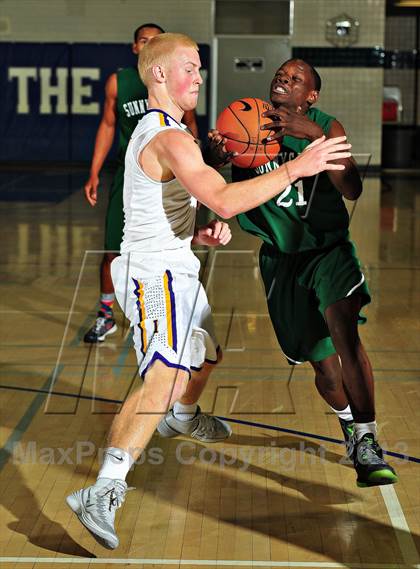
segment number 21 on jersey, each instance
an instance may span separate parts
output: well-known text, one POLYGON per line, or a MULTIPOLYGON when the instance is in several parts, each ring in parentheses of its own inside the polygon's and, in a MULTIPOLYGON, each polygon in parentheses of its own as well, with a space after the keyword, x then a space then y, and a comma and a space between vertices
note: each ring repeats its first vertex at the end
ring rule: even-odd
MULTIPOLYGON (((288 185, 285 189, 279 196, 276 202, 276 206, 288 208, 292 206, 293 202, 293 198, 291 197, 287 199, 289 195, 293 188, 293 185, 288 185)), ((303 206, 307 205, 307 201, 305 199, 304 194, 303 181, 299 179, 295 184, 298 194, 298 198, 294 205, 299 206, 303 206)))

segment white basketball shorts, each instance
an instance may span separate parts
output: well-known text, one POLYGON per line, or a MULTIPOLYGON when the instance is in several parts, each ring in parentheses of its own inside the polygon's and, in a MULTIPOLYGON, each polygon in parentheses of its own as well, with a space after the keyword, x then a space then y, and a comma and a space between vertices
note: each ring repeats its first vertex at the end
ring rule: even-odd
POLYGON ((121 255, 112 262, 111 272, 117 300, 134 330, 133 338, 140 372, 143 377, 154 362, 159 360, 168 366, 186 371, 201 369, 204 363, 216 363, 218 347, 210 308, 205 290, 198 279, 199 261, 190 250, 183 253, 168 252, 144 254, 134 253, 121 255))

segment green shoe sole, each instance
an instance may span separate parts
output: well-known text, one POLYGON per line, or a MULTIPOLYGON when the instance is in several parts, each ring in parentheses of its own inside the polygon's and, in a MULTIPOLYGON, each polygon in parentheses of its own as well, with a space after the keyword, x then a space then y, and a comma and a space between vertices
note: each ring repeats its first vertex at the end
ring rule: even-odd
POLYGON ((357 487, 370 487, 384 485, 393 484, 397 482, 398 478, 396 474, 389 470, 385 469, 383 470, 379 470, 374 472, 370 475, 368 480, 364 481, 357 481, 357 487))

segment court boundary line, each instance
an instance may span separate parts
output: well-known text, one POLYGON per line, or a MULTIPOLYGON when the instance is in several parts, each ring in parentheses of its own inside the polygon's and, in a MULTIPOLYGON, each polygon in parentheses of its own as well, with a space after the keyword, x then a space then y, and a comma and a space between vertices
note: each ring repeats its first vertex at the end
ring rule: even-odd
POLYGON ((333 569, 337 568, 350 569, 420 569, 420 564, 415 565, 411 564, 381 563, 363 563, 357 562, 353 563, 349 562, 343 563, 338 562, 282 561, 245 560, 203 559, 196 560, 192 559, 188 559, 118 558, 102 558, 52 557, 45 558, 35 557, 0 557, 0 562, 46 564, 46 563, 91 564, 103 565, 106 564, 157 565, 155 564, 170 566, 197 566, 254 567, 317 568, 333 569))
POLYGON ((392 485, 387 486, 379 486, 391 524, 394 530, 396 539, 398 543, 404 562, 411 565, 416 562, 420 561, 419 553, 413 539, 412 534, 406 519, 395 489, 392 485))

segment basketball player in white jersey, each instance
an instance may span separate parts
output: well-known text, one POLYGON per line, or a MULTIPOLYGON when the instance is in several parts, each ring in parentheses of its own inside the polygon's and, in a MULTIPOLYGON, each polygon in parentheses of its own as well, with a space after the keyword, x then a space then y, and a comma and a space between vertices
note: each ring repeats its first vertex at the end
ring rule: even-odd
POLYGON ((201 413, 197 401, 212 369, 221 357, 213 328, 210 308, 203 288, 198 280, 199 262, 190 249, 191 240, 204 245, 226 244, 230 239, 230 231, 225 223, 215 221, 194 234, 197 199, 225 219, 264 203, 301 177, 314 175, 323 170, 340 170, 345 167, 332 161, 349 157, 349 146, 343 137, 327 140, 323 137, 314 142, 297 158, 269 173, 252 180, 229 184, 212 168, 204 163, 199 148, 181 123, 184 112, 196 107, 201 80, 198 47, 193 40, 180 34, 161 34, 152 39, 143 50, 139 68, 141 77, 149 91, 148 112, 135 128, 126 153, 124 191, 125 227, 120 257, 112 262, 112 275, 118 300, 134 328, 134 341, 143 385, 128 397, 112 425, 102 466, 94 485, 71 494, 67 499, 67 503, 95 538, 106 547, 114 549, 120 544, 114 528, 115 511, 124 501, 127 488, 125 479, 131 466, 145 448, 156 429, 164 436, 187 434, 205 442, 222 440, 231 434, 230 426, 218 419, 201 413))

